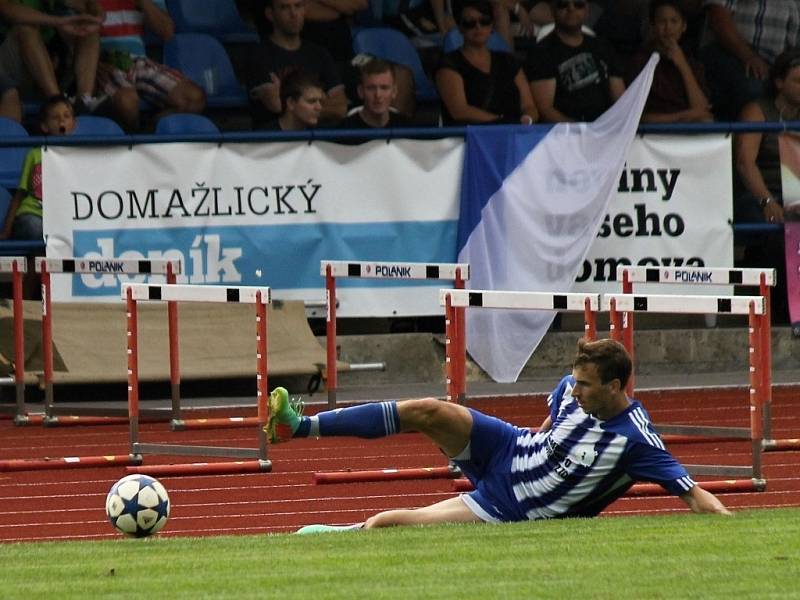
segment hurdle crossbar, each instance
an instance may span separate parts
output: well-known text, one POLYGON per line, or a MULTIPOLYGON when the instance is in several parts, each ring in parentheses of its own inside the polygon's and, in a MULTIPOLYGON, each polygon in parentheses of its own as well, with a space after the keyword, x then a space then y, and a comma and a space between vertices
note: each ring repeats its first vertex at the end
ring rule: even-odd
POLYGON ((319 472, 314 473, 314 483, 319 484, 356 483, 386 481, 432 479, 450 479, 460 477, 462 471, 452 464, 444 467, 403 468, 374 470, 319 472))
MULTIPOLYGON (((762 392, 764 400, 763 414, 764 426, 764 449, 768 451, 790 449, 794 445, 773 439, 771 430, 772 382, 771 306, 771 288, 777 284, 776 270, 767 268, 680 267, 664 268, 619 265, 617 269, 617 280, 622 282, 623 293, 633 293, 633 283, 660 284, 677 284, 685 286, 727 285, 732 286, 758 286, 760 296, 764 297, 766 310, 761 328, 762 370, 762 392)), ((627 313, 623 318, 630 321, 625 331, 623 342, 629 352, 633 353, 633 313, 627 313)), ((629 393, 633 390, 634 383, 633 374, 629 386, 629 393)))
MULTIPOLYGON (((151 454, 207 456, 256 459, 259 471, 271 471, 271 462, 268 458, 266 427, 268 417, 267 396, 267 307, 271 301, 271 291, 269 287, 234 287, 166 284, 122 284, 122 295, 127 307, 128 396, 128 407, 131 455, 151 454), (138 361, 138 326, 137 303, 145 301, 236 303, 254 304, 256 315, 256 364, 258 420, 256 424, 259 448, 220 447, 193 445, 146 443, 139 440, 139 384, 138 361)), ((243 469, 254 468, 252 463, 243 462, 243 469)))
MULTIPOLYGON (((764 337, 761 330, 768 312, 766 298, 762 296, 711 296, 636 294, 603 294, 600 309, 610 311, 611 338, 624 343, 625 330, 632 328, 632 319, 622 320, 622 313, 633 313, 640 312, 684 314, 735 314, 748 316, 750 389, 750 428, 740 428, 739 434, 743 439, 750 439, 752 450, 752 463, 750 467, 719 465, 691 465, 686 468, 692 474, 742 476, 746 469, 752 479, 761 479, 761 458, 763 434, 763 410, 764 402, 762 369, 764 337)), ((725 428, 703 427, 699 434, 706 436, 730 437, 737 428, 725 428)), ((683 434, 692 431, 685 426, 666 426, 658 425, 657 429, 665 433, 683 434)))
MULTIPOLYGON (((404 262, 350 261, 321 260, 320 274, 325 277, 326 287, 326 381, 328 404, 329 409, 336 408, 338 383, 336 340, 336 314, 337 310, 336 289, 336 278, 424 280, 452 280, 456 289, 463 289, 465 281, 469 280, 469 265, 465 263, 426 263, 404 262)), ((451 372, 448 364, 447 381, 449 399, 463 402, 464 381, 466 374, 465 370, 451 372)), ((446 326, 458 328, 463 327, 463 309, 454 312, 446 326)))
POLYGON ((18 256, 0 257, 0 273, 10 273, 12 278, 12 308, 14 355, 13 359, 14 369, 13 377, 6 380, 0 380, 0 383, 7 384, 13 383, 15 387, 15 402, 13 406, 0 406, 0 411, 10 411, 13 415, 13 420, 16 425, 30 424, 30 420, 25 403, 24 360, 24 322, 22 288, 23 275, 27 272, 27 258, 18 256))
MULTIPOLYGON (((35 260, 35 271, 41 275, 42 295, 42 323, 43 377, 45 396, 45 410, 44 425, 51 426, 62 424, 61 416, 69 417, 70 424, 76 424, 75 416, 83 424, 89 425, 127 422, 127 410, 108 408, 92 408, 84 415, 75 414, 74 409, 62 409, 54 404, 53 326, 51 288, 51 274, 100 275, 111 273, 115 275, 163 275, 168 283, 174 284, 177 275, 181 273, 181 261, 165 259, 133 259, 103 258, 89 259, 80 257, 66 258, 50 258, 40 257, 35 260), (106 417, 100 421, 93 417, 106 417)), ((170 302, 168 309, 168 324, 171 340, 177 323, 176 305, 170 302)))
POLYGON ((0 460, 0 472, 9 472, 32 471, 111 467, 140 464, 142 457, 133 455, 108 455, 103 456, 64 457, 56 458, 28 459, 18 459, 0 460))
MULTIPOLYGON (((446 322, 452 321, 459 310, 463 311, 468 308, 527 310, 571 312, 582 312, 584 316, 584 328, 587 339, 596 339, 596 314, 600 307, 600 298, 598 294, 580 293, 563 293, 450 289, 441 289, 439 295, 441 305, 445 307, 446 322)), ((446 349, 446 363, 455 365, 451 370, 461 373, 466 372, 466 337, 465 316, 461 316, 462 326, 447 330, 446 349)), ((460 380, 459 384, 462 397, 466 398, 465 380, 460 380)))

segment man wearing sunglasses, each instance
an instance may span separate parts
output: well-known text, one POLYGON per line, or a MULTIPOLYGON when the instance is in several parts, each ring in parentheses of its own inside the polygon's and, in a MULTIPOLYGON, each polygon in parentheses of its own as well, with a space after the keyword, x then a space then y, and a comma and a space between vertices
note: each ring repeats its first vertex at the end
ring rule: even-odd
POLYGON ((609 108, 623 93, 625 89, 622 70, 611 46, 603 40, 585 35, 582 29, 588 14, 588 4, 586 0, 551 0, 550 4, 554 19, 554 30, 537 44, 529 53, 526 65, 526 72, 531 84, 531 91, 544 122, 593 121, 609 108))

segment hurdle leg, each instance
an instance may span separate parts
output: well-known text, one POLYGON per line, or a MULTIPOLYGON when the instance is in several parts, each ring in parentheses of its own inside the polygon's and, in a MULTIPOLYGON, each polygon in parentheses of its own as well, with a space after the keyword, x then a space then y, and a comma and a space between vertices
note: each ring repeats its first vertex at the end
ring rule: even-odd
MULTIPOLYGON (((460 405, 466 404, 466 310, 462 307, 453 307, 453 311, 455 337, 457 342, 456 352, 455 356, 458 357, 456 373, 457 377, 456 400, 460 405)), ((456 271, 456 277, 454 283, 455 289, 465 289, 465 284, 460 267, 456 271)))
POLYGON ((753 471, 753 478, 761 480, 761 456, 763 440, 763 393, 762 386, 763 382, 760 370, 762 363, 762 355, 763 349, 761 345, 763 340, 760 327, 763 323, 763 315, 759 316, 755 315, 755 307, 752 302, 750 305, 748 334, 749 346, 750 399, 750 419, 753 471))
POLYGON ((257 373, 258 435, 259 445, 259 461, 264 462, 268 461, 268 443, 266 429, 269 415, 267 401, 268 396, 267 333, 267 308, 260 293, 257 295, 256 310, 257 373))
POLYGON ((130 289, 126 292, 127 326, 127 344, 128 406, 129 426, 130 456, 138 457, 141 462, 141 455, 138 450, 139 418, 139 401, 138 362, 138 325, 137 306, 130 289))
POLYGON ((327 378, 326 385, 327 389, 328 409, 331 410, 336 407, 337 397, 337 387, 338 381, 336 347, 336 294, 335 279, 332 274, 332 269, 329 264, 326 268, 326 299, 327 303, 326 338, 326 360, 327 378))
POLYGON ((765 299, 765 314, 761 316, 761 349, 762 353, 761 360, 761 382, 763 402, 762 408, 763 414, 763 434, 764 440, 773 440, 771 424, 772 384, 772 370, 771 321, 771 288, 766 283, 766 276, 762 273, 760 277, 760 293, 765 299))
POLYGON ((22 273, 16 260, 12 267, 12 285, 13 307, 14 334, 14 374, 16 411, 13 422, 19 426, 28 422, 27 412, 25 404, 24 364, 25 360, 24 351, 24 319, 22 295, 22 273))
POLYGON ((171 426, 173 430, 181 428, 182 424, 181 394, 180 390, 181 386, 180 364, 179 351, 179 330, 177 306, 176 302, 167 302, 168 320, 168 337, 170 369, 171 426))
POLYGON ((41 265, 42 309, 42 348, 45 403, 45 414, 43 422, 45 426, 56 424, 58 419, 54 414, 53 363, 52 318, 51 285, 51 275, 47 268, 47 264, 43 261, 41 265))
POLYGON ((445 372, 446 396, 448 402, 456 402, 457 398, 457 392, 455 378, 455 364, 457 360, 458 348, 457 350, 458 343, 456 339, 457 333, 453 306, 451 297, 449 294, 445 296, 445 372))

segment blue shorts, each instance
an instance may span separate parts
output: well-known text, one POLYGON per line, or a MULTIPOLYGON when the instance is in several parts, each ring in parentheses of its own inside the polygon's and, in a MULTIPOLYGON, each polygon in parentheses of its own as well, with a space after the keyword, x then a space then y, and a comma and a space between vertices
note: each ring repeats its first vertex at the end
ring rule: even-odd
POLYGON ((483 521, 501 522, 527 520, 522 512, 514 495, 511 479, 511 463, 516 445, 517 438, 527 432, 497 418, 469 409, 473 418, 473 422, 470 440, 470 458, 466 460, 453 460, 476 489, 461 497, 467 505, 483 521))

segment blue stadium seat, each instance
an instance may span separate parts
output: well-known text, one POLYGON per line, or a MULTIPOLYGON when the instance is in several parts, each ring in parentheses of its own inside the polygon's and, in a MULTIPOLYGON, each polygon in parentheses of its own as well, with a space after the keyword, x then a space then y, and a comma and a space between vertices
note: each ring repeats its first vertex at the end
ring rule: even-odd
MULTIPOLYGON (((0 185, 10 189, 16 188, 18 184, 24 160, 29 148, 25 147, 0 147, 0 185)), ((28 132, 22 125, 11 119, 0 117, 0 137, 28 137, 28 132)))
POLYGON ((255 29, 247 25, 243 20, 237 8, 234 0, 169 0, 167 4, 168 10, 174 22, 177 33, 205 33, 213 36, 224 44, 249 43, 259 43, 259 37, 255 29))
POLYGON ((438 94, 435 87, 424 71, 420 58, 415 48, 403 33, 395 29, 382 27, 360 29, 353 37, 353 50, 355 54, 366 54, 406 66, 412 71, 415 83, 417 100, 421 102, 438 102, 438 94))
POLYGON ((213 134, 220 133, 216 125, 209 119, 203 115, 186 113, 173 113, 160 118, 157 123, 155 133, 160 135, 181 134, 193 133, 198 134, 213 134))
MULTIPOLYGON (((464 42, 463 37, 459 29, 454 27, 449 30, 443 37, 443 52, 448 53, 456 50, 462 47, 464 42)), ((513 52, 505 40, 497 31, 492 31, 491 35, 488 41, 487 45, 490 50, 508 53, 513 52)))
POLYGON ((164 44, 164 63, 180 71, 206 91, 207 99, 207 106, 213 108, 242 108, 248 105, 246 92, 237 79, 230 59, 221 43, 211 35, 199 33, 179 33, 164 44), (213 90, 209 80, 209 75, 213 78, 213 90))
POLYGON ((110 136, 124 136, 124 132, 117 122, 109 118, 105 117, 84 115, 76 118, 76 127, 72 135, 87 137, 110 136))

